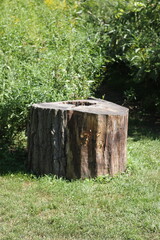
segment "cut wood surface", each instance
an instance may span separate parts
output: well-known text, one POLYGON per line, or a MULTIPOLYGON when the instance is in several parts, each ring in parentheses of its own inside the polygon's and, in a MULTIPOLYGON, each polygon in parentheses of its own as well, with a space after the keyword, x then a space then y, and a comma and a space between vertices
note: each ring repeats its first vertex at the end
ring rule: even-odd
POLYGON ((33 104, 31 108, 28 135, 28 169, 35 174, 39 175, 48 174, 52 174, 69 179, 86 178, 109 174, 113 175, 124 171, 126 167, 126 147, 128 123, 128 109, 107 101, 96 99, 91 99, 87 100, 79 100, 59 102, 33 104))

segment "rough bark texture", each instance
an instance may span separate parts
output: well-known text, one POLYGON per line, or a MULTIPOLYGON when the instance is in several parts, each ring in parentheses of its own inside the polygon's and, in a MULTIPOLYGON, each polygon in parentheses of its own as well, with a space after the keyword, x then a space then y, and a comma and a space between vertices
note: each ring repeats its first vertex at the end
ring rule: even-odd
POLYGON ((76 100, 72 101, 34 104, 31 108, 29 129, 28 130, 28 166, 29 170, 38 175, 49 174, 49 173, 70 179, 94 177, 109 174, 113 175, 124 171, 126 167, 126 146, 128 123, 128 109, 107 101, 99 100, 76 100))

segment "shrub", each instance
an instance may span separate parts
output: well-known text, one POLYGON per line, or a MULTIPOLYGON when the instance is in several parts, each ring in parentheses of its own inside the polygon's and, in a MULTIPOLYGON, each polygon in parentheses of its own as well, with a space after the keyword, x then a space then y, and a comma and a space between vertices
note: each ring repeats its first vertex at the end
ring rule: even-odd
POLYGON ((159 32, 160 14, 159 16, 160 6, 159 1, 155 0, 148 1, 129 1, 127 6, 122 3, 118 6, 118 10, 113 18, 112 18, 107 30, 110 37, 109 43, 106 44, 107 66, 107 77, 113 84, 119 87, 121 85, 125 92, 130 92, 129 89, 134 89, 137 99, 141 101, 143 106, 148 109, 160 112, 160 39, 159 32))
POLYGON ((2 37, 1 36, 0 67, 0 113, 1 137, 2 143, 12 143, 15 136, 20 132, 25 129, 27 116, 28 108, 32 103, 46 101, 56 101, 80 98, 85 98, 91 94, 91 86, 103 62, 103 56, 101 43, 102 22, 99 18, 102 11, 102 0, 97 1, 93 0, 87 1, 53 0, 46 0, 42 1, 28 0, 23 1, 17 0, 10 1, 4 0, 0 5, 1 14, 0 18, 1 24, 0 30, 2 37))

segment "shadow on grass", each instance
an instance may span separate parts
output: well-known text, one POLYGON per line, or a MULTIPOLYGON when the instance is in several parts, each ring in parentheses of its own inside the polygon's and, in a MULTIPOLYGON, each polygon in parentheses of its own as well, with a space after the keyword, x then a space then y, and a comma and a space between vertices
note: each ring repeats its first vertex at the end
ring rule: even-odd
POLYGON ((130 113, 128 131, 128 137, 134 138, 132 139, 136 141, 137 141, 141 139, 146 138, 154 140, 156 139, 160 139, 160 117, 151 115, 152 114, 145 114, 141 112, 136 112, 138 111, 133 112, 131 111, 130 113))
POLYGON ((27 153, 25 149, 24 148, 20 148, 16 149, 16 147, 14 150, 2 149, 0 149, 0 175, 10 174, 13 173, 17 173, 21 172, 22 173, 26 173, 25 164, 27 156, 27 153))
POLYGON ((110 101, 123 106, 129 108, 129 120, 128 133, 128 137, 134 138, 132 139, 136 141, 137 141, 143 138, 156 139, 160 139, 160 114, 158 115, 154 115, 157 113, 151 112, 147 112, 142 108, 141 103, 135 101, 131 102, 131 101, 127 102, 125 99, 124 93, 124 89, 122 88, 117 89, 116 86, 112 86, 112 83, 106 83, 105 79, 100 86, 95 94, 97 98, 102 98, 103 95, 104 100, 110 101))

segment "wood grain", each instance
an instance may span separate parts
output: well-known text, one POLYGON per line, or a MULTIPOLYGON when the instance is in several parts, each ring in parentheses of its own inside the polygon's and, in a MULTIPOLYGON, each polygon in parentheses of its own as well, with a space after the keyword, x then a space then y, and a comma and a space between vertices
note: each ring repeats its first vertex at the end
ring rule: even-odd
POLYGON ((125 171, 126 165, 126 147, 128 124, 128 109, 107 101, 96 99, 91 99, 87 100, 81 100, 47 103, 34 104, 31 108, 28 132, 28 161, 27 166, 30 171, 37 175, 52 174, 69 179, 86 178, 109 174, 113 175, 125 171))

